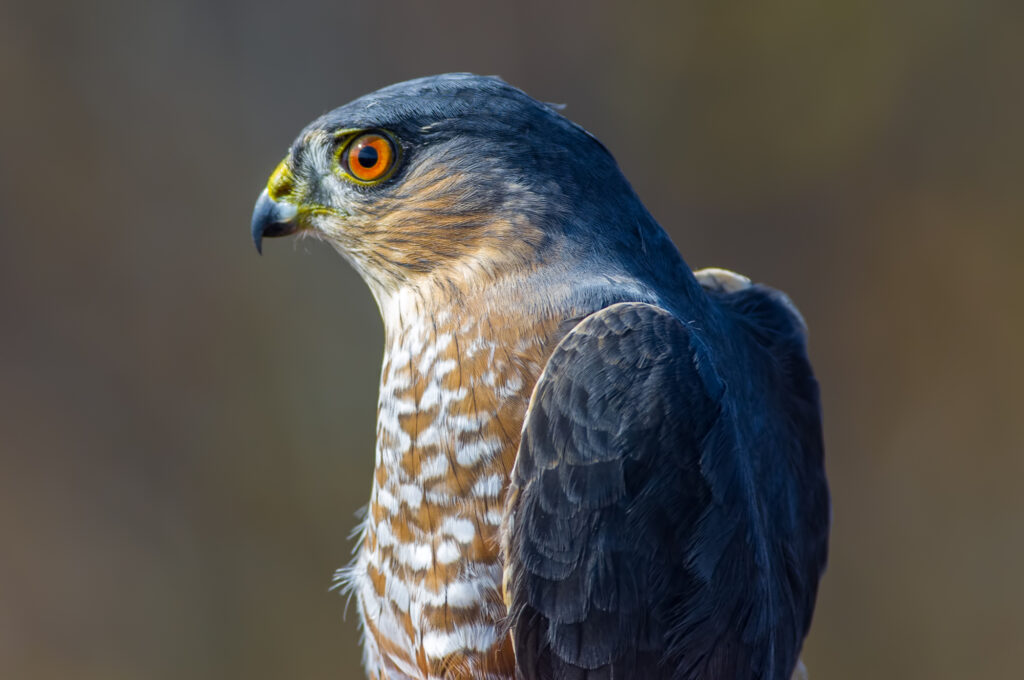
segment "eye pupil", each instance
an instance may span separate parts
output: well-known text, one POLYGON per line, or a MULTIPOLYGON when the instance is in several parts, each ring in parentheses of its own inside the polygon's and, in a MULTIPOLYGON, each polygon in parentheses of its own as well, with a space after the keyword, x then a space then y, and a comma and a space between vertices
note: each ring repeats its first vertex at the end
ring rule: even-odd
POLYGON ((379 159, 379 153, 374 147, 367 145, 358 150, 357 160, 360 165, 365 168, 371 168, 375 166, 379 159))

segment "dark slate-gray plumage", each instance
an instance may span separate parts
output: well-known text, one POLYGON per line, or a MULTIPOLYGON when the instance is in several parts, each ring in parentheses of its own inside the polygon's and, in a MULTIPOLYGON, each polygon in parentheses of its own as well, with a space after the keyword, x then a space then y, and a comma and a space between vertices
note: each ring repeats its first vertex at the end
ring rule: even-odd
POLYGON ((663 308, 623 302, 591 315, 569 333, 552 356, 531 403, 513 481, 520 493, 512 512, 511 558, 521 565, 512 584, 511 618, 522 678, 789 678, 810 624, 818 580, 825 564, 829 514, 824 474, 817 388, 806 357, 801 323, 772 290, 756 287, 727 294, 714 294, 714 316, 684 323, 663 308))
MULTIPOLYGON (((449 169, 453 181, 443 217, 450 229, 407 262, 367 263, 351 258, 377 294, 402 276, 428 273, 463 255, 464 234, 485 229, 480 214, 530 226, 529 247, 491 253, 491 262, 473 264, 492 275, 473 304, 512 306, 561 321, 560 342, 548 361, 527 411, 502 536, 510 606, 507 624, 515 643, 517 671, 521 679, 723 678, 789 680, 811 621, 819 579, 825 567, 830 513, 825 475, 818 389, 807 355, 803 322, 783 294, 763 286, 720 286, 712 279, 697 280, 663 230, 643 207, 607 149, 582 128, 496 78, 451 74, 400 83, 356 100, 311 123, 291 148, 290 166, 320 206, 372 215, 381 201, 402 202, 405 174, 428 164, 449 169), (323 192, 303 141, 316 132, 384 128, 402 142, 402 162, 390 179, 376 187, 344 186, 342 196, 323 192), (512 282, 495 274, 514 270, 520 277, 512 282)), ((253 238, 286 231, 268 217, 280 214, 263 204, 254 216, 253 238)), ((389 244, 401 244, 403 223, 390 225, 389 244)), ((657 154, 657 133, 639 137, 657 154)))

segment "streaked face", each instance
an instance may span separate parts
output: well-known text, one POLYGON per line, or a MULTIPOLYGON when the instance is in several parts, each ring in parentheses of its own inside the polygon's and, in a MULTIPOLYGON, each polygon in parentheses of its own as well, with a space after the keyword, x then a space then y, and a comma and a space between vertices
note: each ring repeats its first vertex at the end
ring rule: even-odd
POLYGON ((272 176, 253 213, 253 235, 259 247, 262 237, 303 233, 327 240, 349 259, 376 292, 388 292, 424 278, 473 283, 481 275, 493 277, 510 268, 531 265, 557 238, 566 192, 581 184, 580 177, 567 170, 581 168, 588 172, 603 165, 614 168, 614 163, 602 148, 595 163, 578 163, 580 150, 600 148, 583 130, 520 92, 494 79, 452 77, 441 81, 403 83, 364 97, 321 117, 302 132, 272 176))
POLYGON ((540 240, 524 217, 530 212, 513 208, 530 202, 529 190, 516 184, 501 164, 485 157, 468 162, 466 148, 473 143, 468 137, 410 141, 386 129, 334 129, 314 128, 304 133, 269 179, 265 199, 272 202, 274 213, 286 217, 280 235, 297 231, 321 237, 336 246, 373 285, 391 288, 413 278, 459 263, 504 260, 508 249, 535 247, 540 240))

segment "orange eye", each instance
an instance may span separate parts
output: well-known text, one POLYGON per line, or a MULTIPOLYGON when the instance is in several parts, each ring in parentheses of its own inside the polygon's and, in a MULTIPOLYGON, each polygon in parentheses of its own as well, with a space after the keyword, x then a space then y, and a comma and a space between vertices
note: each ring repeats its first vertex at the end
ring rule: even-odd
POLYGON ((351 142, 344 152, 345 163, 347 171, 356 179, 365 182, 373 182, 386 176, 393 166, 395 158, 395 152, 393 144, 388 138, 376 133, 369 133, 360 136, 351 142))

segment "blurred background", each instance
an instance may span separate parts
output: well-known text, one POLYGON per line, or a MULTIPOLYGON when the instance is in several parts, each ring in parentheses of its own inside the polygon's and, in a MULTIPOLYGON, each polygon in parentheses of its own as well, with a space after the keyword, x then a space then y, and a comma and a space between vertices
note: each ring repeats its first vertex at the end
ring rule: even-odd
POLYGON ((984 0, 615 3, 341 2, 0 2, 0 647, 2 678, 360 678, 355 610, 328 589, 333 570, 349 561, 357 510, 369 497, 382 326, 367 288, 324 244, 276 240, 258 258, 248 237, 252 203, 298 130, 312 118, 373 89, 407 78, 458 69, 500 75, 539 99, 568 104, 565 113, 602 138, 693 267, 726 266, 788 291, 810 323, 810 350, 823 388, 828 465, 835 502, 831 560, 804 655, 812 679, 1020 677, 1024 651, 1024 290, 1019 273, 1024 252, 1024 4, 984 0))

